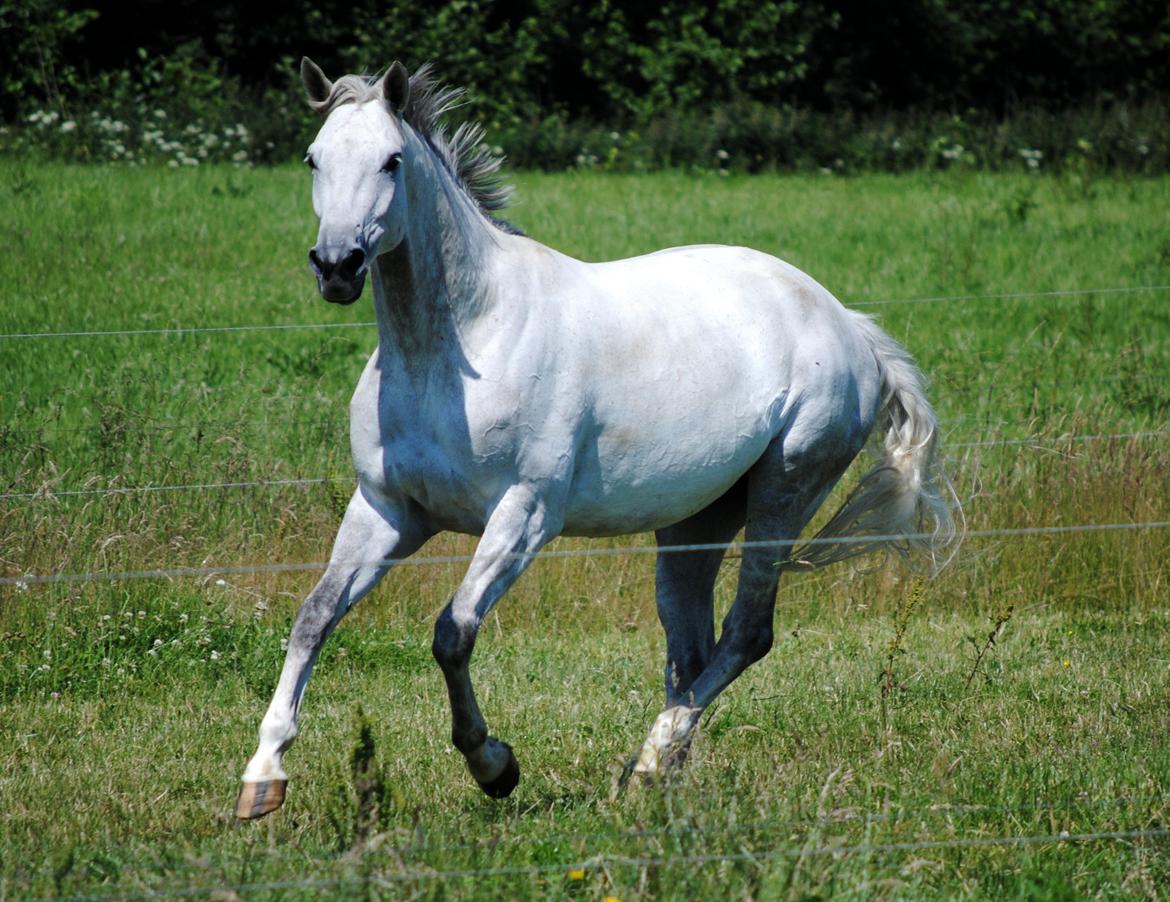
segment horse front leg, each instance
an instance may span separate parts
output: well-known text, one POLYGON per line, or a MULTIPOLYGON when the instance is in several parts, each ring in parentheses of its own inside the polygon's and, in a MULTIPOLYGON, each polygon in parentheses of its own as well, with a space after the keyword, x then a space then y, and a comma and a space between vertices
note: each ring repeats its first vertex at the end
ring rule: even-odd
POLYGON ((465 577, 436 622, 432 650, 445 678, 451 708, 453 744, 464 756, 471 774, 486 794, 497 799, 508 797, 519 781, 519 766, 510 746, 490 735, 475 697, 468 667, 478 630, 488 612, 529 565, 533 554, 560 530, 553 525, 545 507, 532 491, 518 486, 507 493, 492 513, 465 577))
POLYGON ((324 642, 346 612, 374 587, 391 566, 391 559, 407 557, 428 538, 399 511, 370 502, 359 487, 351 499, 336 538, 328 567, 319 582, 301 605, 292 627, 283 668, 273 697, 260 726, 258 747, 245 769, 237 802, 236 817, 243 819, 259 818, 282 805, 288 779, 281 765, 282 756, 292 744, 297 733, 297 715, 306 686, 324 642))

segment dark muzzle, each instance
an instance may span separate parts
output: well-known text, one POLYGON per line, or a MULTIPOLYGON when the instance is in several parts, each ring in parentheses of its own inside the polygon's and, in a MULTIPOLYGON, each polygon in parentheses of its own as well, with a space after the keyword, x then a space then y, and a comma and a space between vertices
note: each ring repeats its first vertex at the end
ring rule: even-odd
POLYGON ((310 250, 308 255, 310 266, 317 278, 320 292, 327 301, 340 304, 350 304, 359 298, 364 287, 366 254, 361 248, 355 247, 347 249, 327 249, 322 253, 315 247, 310 250))

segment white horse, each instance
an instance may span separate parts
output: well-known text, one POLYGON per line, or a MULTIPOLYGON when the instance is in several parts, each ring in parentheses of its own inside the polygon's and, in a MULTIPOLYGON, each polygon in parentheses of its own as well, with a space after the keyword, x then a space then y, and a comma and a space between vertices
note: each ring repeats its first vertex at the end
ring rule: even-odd
POLYGON ((359 482, 339 530, 328 568, 297 614, 277 688, 261 725, 258 749, 245 768, 237 816, 257 818, 282 804, 287 781, 281 758, 295 738, 298 707, 322 643, 341 618, 389 569, 443 529, 482 536, 465 576, 436 622, 432 649, 448 686, 454 744, 487 795, 504 798, 518 785, 519 768, 511 747, 489 734, 474 695, 468 663, 481 621, 546 543, 558 535, 603 536, 654 529, 659 546, 714 545, 693 553, 658 552, 656 603, 667 641, 665 706, 633 760, 632 772, 649 778, 683 757, 702 709, 772 645, 774 604, 781 564, 823 565, 901 537, 897 549, 934 552, 954 537, 947 486, 935 463, 936 421, 909 355, 862 315, 847 310, 812 278, 771 256, 743 248, 708 245, 683 247, 616 262, 585 264, 536 242, 491 215, 507 200, 478 130, 464 126, 448 137, 439 121, 459 92, 438 86, 425 67, 411 76, 397 62, 380 78, 346 76, 333 83, 307 58, 300 67, 308 99, 325 121, 307 155, 320 231, 309 258, 325 300, 349 305, 371 277, 379 342, 351 398, 351 446, 359 482), (885 424, 885 462, 864 477, 819 538, 862 537, 856 544, 813 543, 795 558, 790 547, 880 420, 885 424), (712 591, 725 548, 743 527, 746 532, 737 593, 716 642, 712 591))

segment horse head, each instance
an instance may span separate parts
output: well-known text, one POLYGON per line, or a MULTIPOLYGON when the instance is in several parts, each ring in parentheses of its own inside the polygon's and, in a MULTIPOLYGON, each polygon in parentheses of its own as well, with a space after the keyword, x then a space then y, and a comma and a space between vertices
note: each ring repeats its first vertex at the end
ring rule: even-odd
POLYGON ((313 173, 313 205, 320 224, 316 243, 307 254, 322 296, 331 303, 350 304, 360 297, 371 261, 378 255, 394 248, 403 239, 406 197, 400 183, 404 176, 403 155, 406 143, 400 117, 409 99, 410 83, 406 69, 396 61, 381 79, 370 81, 349 75, 333 83, 311 59, 303 58, 300 71, 310 105, 324 117, 324 123, 304 158, 313 173))

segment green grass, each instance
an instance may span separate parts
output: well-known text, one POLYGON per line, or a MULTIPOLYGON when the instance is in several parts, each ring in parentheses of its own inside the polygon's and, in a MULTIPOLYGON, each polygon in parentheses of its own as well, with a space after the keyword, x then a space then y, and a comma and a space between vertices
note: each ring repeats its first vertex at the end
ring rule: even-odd
MULTIPOLYGON (((445 693, 429 654, 430 623, 459 578, 459 564, 401 568, 331 638, 305 704, 286 808, 258 825, 230 818, 235 786, 280 665, 281 644, 312 571, 0 587, 0 897, 135 893, 322 880, 326 885, 252 889, 252 897, 337 895, 622 898, 873 896, 1153 896, 1170 878, 1164 836, 1058 841, 1047 836, 1158 831, 1165 825, 1170 794, 1166 687, 1170 654, 1168 530, 1149 530, 973 539, 907 615, 918 582, 893 566, 786 577, 777 612, 778 645, 709 711, 690 766, 667 785, 611 798, 611 781, 660 706, 663 645, 653 612, 652 559, 645 555, 539 561, 487 623, 475 657, 477 684, 489 723, 518 750, 524 777, 512 800, 496 804, 479 795, 449 743, 445 693), (377 752, 361 781, 384 801, 361 816, 350 765, 361 708, 377 752), (985 637, 1007 615, 994 646, 985 637)), ((1170 181, 967 174, 830 177, 605 176, 521 174, 513 219, 547 244, 595 260, 710 239, 759 247, 801 266, 847 302, 981 295, 979 300, 867 306, 928 371, 972 530, 1168 520, 1170 438, 1163 433, 1170 405, 1170 292, 995 298, 986 295, 1170 285, 1170 181)), ((0 516, 0 575, 79 573, 323 560, 350 488, 345 403, 374 340, 368 327, 339 329, 0 340, 0 493, 0 516), (101 495, 53 491, 328 477, 312 485, 101 495)), ((303 259, 315 233, 305 174, 299 169, 161 171, 0 163, 4 210, 0 333, 369 321, 368 303, 341 310, 318 300, 303 259)), ((446 536, 421 555, 468 553, 471 540, 446 536)), ((732 560, 719 593, 725 607, 735 580, 732 560)))

